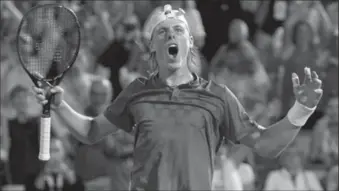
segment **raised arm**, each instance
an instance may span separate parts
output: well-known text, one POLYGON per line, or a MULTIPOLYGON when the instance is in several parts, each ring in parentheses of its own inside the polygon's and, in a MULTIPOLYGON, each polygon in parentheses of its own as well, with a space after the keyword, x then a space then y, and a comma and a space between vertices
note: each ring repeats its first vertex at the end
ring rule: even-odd
POLYGON ((318 78, 318 76, 315 72, 311 72, 309 68, 305 68, 305 79, 302 85, 300 85, 298 77, 296 74, 292 74, 293 86, 296 101, 294 105, 283 119, 268 127, 264 127, 258 124, 250 118, 240 103, 234 95, 229 92, 227 97, 225 122, 223 132, 226 138, 235 143, 241 143, 254 149, 259 154, 266 157, 276 157, 294 140, 301 128, 312 114, 314 111, 322 95, 321 82, 318 78))
POLYGON ((54 113, 67 123, 69 131, 80 141, 86 144, 92 144, 100 140, 106 136, 117 131, 118 128, 128 132, 132 131, 132 128, 134 124, 131 116, 128 110, 127 104, 133 92, 138 91, 143 84, 141 79, 137 79, 128 86, 128 87, 121 92, 114 102, 110 104, 104 112, 96 117, 89 117, 81 114, 77 112, 68 105, 63 99, 63 89, 58 86, 45 90, 41 88, 32 87, 35 93, 36 93, 36 97, 41 104, 46 104, 47 102, 45 94, 48 93, 53 94, 54 97, 51 104, 54 113))
POLYGON ((91 144, 103 138, 107 134, 112 133, 116 130, 112 124, 107 120, 104 114, 100 114, 100 115, 94 118, 83 115, 77 112, 73 109, 64 101, 62 101, 59 107, 53 110, 56 115, 60 116, 62 120, 67 122, 69 131, 80 141, 86 144, 91 144), (104 127, 108 127, 111 126, 111 128, 102 128, 104 127))

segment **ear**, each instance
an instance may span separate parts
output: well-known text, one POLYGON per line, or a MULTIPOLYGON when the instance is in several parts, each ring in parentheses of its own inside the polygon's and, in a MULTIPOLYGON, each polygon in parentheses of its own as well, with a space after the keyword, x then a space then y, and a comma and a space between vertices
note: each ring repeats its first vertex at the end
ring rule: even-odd
POLYGON ((192 48, 194 47, 194 39, 192 35, 191 35, 189 39, 189 47, 192 48))

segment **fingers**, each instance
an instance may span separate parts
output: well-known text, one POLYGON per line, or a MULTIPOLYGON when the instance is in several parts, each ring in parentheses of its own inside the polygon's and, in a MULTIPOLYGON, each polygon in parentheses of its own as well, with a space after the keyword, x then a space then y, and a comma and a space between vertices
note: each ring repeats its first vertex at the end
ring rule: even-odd
POLYGON ((314 70, 312 73, 312 80, 315 86, 315 88, 319 89, 320 87, 321 89, 322 83, 322 82, 319 78, 316 72, 314 70))
POLYGON ((39 79, 42 79, 43 77, 40 73, 36 72, 34 72, 33 75, 34 76, 39 79))
POLYGON ((35 93, 38 94, 44 94, 44 90, 41 88, 40 88, 33 86, 33 88, 32 88, 35 93))
MULTIPOLYGON (((40 104, 44 105, 48 103, 47 97, 51 97, 49 96, 54 95, 56 96, 52 99, 55 100, 61 100, 62 95, 60 94, 63 93, 63 89, 61 87, 57 86, 55 86, 55 87, 43 89, 43 88, 34 87, 32 88, 34 93, 37 100, 40 104)), ((61 101, 55 101, 58 103, 61 101)))
POLYGON ((37 100, 40 104, 44 105, 48 102, 45 95, 45 90, 40 88, 34 87, 32 88, 36 95, 35 96, 37 100))
POLYGON ((64 90, 61 87, 57 86, 55 87, 53 87, 50 91, 53 96, 54 94, 54 97, 52 98, 54 105, 60 105, 62 101, 62 94, 64 90))
POLYGON ((323 94, 323 90, 321 89, 315 89, 317 90, 313 90, 317 93, 317 99, 320 99, 323 94))
POLYGON ((292 79, 293 87, 296 88, 300 86, 300 83, 298 75, 296 73, 292 73, 292 79))
POLYGON ((52 88, 51 87, 50 91, 52 94, 61 93, 63 92, 63 89, 61 88, 62 87, 56 86, 52 88))
POLYGON ((312 79, 311 72, 310 68, 306 67, 304 69, 305 76, 304 83, 306 84, 312 82, 312 79))

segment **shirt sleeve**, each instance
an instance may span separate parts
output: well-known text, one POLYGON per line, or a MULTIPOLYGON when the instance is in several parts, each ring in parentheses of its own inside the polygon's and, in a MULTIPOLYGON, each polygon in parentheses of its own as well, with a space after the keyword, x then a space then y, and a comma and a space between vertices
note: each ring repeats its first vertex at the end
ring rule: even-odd
POLYGON ((118 128, 123 130, 127 132, 131 132, 134 124, 134 121, 129 108, 129 103, 134 94, 141 90, 141 89, 144 85, 144 81, 142 78, 138 78, 135 80, 121 92, 118 96, 107 108, 104 113, 104 115, 107 119, 109 121, 118 128))
POLYGON ((240 143, 252 148, 253 148, 256 142, 257 138, 259 138, 261 133, 262 129, 248 114, 240 102, 232 92, 225 86, 224 108, 225 108, 224 112, 224 117, 221 129, 221 134, 229 141, 233 142, 235 145, 240 143))

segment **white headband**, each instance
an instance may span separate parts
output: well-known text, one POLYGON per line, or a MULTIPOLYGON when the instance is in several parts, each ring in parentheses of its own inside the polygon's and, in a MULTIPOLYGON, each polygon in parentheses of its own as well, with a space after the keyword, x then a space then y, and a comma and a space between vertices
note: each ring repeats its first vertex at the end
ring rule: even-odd
POLYGON ((187 21, 184 15, 185 13, 185 11, 180 8, 177 10, 172 10, 172 6, 168 4, 166 6, 165 4, 163 11, 159 11, 157 10, 152 13, 149 17, 145 23, 144 31, 144 35, 146 39, 150 40, 152 36, 152 34, 156 26, 160 23, 168 19, 174 19, 182 21, 186 26, 189 31, 189 26, 187 21))

